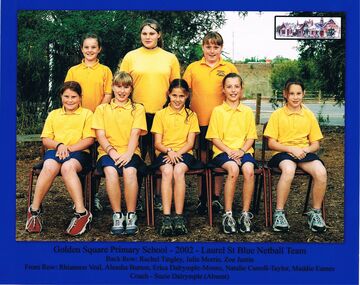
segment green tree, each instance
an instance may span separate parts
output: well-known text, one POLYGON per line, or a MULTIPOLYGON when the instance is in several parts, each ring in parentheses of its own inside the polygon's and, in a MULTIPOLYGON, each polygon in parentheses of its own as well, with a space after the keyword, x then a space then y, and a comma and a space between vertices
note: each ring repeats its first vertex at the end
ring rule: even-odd
POLYGON ((273 89, 279 91, 277 92, 282 92, 284 86, 286 81, 290 78, 299 78, 300 72, 300 67, 297 60, 291 61, 290 60, 285 62, 277 63, 273 64, 273 66, 271 76, 271 84, 273 89))
POLYGON ((306 79, 310 80, 310 84, 317 89, 321 89, 324 93, 329 95, 335 99, 339 103, 343 103, 345 99, 345 40, 345 13, 302 13, 292 13, 292 15, 306 17, 314 16, 335 17, 341 17, 341 39, 325 40, 299 40, 299 61, 302 68, 302 74, 306 79))

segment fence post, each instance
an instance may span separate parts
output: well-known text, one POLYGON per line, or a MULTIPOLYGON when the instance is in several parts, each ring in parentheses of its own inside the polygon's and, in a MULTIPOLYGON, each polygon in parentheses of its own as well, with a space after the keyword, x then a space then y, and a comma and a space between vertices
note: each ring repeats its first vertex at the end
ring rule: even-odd
POLYGON ((321 96, 322 98, 321 90, 319 90, 318 93, 318 101, 321 102, 321 96))
POLYGON ((256 115, 255 117, 257 126, 259 123, 260 125, 260 119, 261 103, 261 93, 257 93, 256 98, 256 115))

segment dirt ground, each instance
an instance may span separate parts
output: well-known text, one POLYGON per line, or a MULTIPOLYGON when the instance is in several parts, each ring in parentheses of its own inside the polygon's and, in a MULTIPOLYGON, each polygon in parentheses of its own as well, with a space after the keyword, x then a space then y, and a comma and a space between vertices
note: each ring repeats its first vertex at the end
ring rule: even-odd
MULTIPOLYGON (((185 207, 185 215, 187 219, 189 232, 187 235, 178 237, 161 237, 157 231, 157 226, 160 219, 160 212, 155 212, 155 228, 146 226, 146 216, 145 212, 138 213, 139 232, 134 237, 122 236, 113 236, 109 233, 112 222, 112 213, 102 181, 100 189, 100 198, 105 210, 101 212, 95 212, 91 228, 88 232, 77 238, 69 237, 64 233, 72 217, 72 203, 61 179, 57 178, 45 199, 43 203, 44 211, 44 228, 41 234, 30 234, 25 231, 28 181, 28 174, 31 166, 40 161, 40 142, 24 143, 17 143, 17 174, 16 207, 17 211, 16 224, 16 238, 20 241, 44 240, 59 241, 160 241, 179 242, 218 241, 243 242, 322 242, 331 243, 344 241, 344 129, 340 127, 327 127, 322 129, 325 137, 321 144, 320 156, 325 163, 328 173, 328 186, 326 196, 326 211, 327 231, 322 234, 315 234, 308 229, 306 217, 302 216, 302 211, 307 185, 307 179, 302 177, 295 178, 286 209, 288 220, 291 226, 290 233, 273 233, 270 227, 266 228, 265 223, 263 202, 261 201, 259 214, 254 216, 255 231, 250 234, 242 234, 224 235, 221 230, 221 214, 215 215, 213 227, 209 227, 207 215, 201 216, 196 213, 197 195, 197 178, 187 178, 187 189, 185 207)), ((237 189, 234 205, 235 216, 238 216, 241 209, 241 191, 237 189)), ((260 158, 260 150, 255 157, 260 158)), ((274 186, 277 181, 274 177, 274 186)), ((144 196, 144 188, 142 192, 144 196)))

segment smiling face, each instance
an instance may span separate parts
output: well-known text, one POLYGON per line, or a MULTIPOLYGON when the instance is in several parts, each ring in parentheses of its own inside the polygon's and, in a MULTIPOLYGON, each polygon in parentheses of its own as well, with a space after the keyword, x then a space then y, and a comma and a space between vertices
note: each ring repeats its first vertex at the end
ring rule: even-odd
POLYGON ((225 80, 223 88, 223 94, 224 92, 226 102, 229 104, 239 103, 242 96, 242 89, 241 85, 240 78, 236 77, 230 77, 225 80))
POLYGON ((288 88, 288 90, 285 90, 284 93, 284 97, 286 98, 287 102, 287 106, 291 109, 295 111, 300 110, 301 108, 302 101, 304 96, 304 91, 300 85, 296 84, 291 84, 288 88))
POLYGON ((66 112, 72 112, 76 111, 79 107, 81 103, 81 96, 76 92, 70 89, 66 89, 61 96, 62 104, 66 112))
POLYGON ((115 97, 115 101, 118 105, 122 105, 126 104, 130 95, 131 95, 132 89, 131 85, 127 85, 119 83, 118 84, 114 84, 112 87, 115 97))
POLYGON ((170 103, 171 108, 175 110, 175 111, 179 111, 184 107, 187 97, 188 99, 188 95, 182 88, 176 87, 178 88, 173 88, 171 92, 169 93, 170 103))
POLYGON ((95 38, 86 38, 83 42, 83 44, 81 50, 83 54, 85 61, 85 63, 95 63, 97 59, 99 54, 101 51, 101 47, 100 47, 97 39, 95 38))
POLYGON ((223 46, 217 44, 213 41, 208 41, 202 45, 202 49, 205 60, 207 64, 213 65, 220 61, 221 54, 223 46))
POLYGON ((161 34, 156 31, 155 29, 148 25, 145 25, 141 31, 141 41, 144 47, 150 49, 157 47, 158 43, 158 39, 160 38, 161 34))

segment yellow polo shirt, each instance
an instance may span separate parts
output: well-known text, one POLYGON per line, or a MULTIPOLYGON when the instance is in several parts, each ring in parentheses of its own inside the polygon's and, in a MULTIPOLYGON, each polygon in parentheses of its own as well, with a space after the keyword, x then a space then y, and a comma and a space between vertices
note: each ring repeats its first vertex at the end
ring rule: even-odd
POLYGON ((84 60, 79 64, 70 68, 67 73, 65 81, 75 81, 79 83, 82 89, 82 106, 89 109, 94 112, 96 108, 102 101, 105 93, 108 94, 112 94, 112 72, 107 66, 100 64, 98 60, 96 64, 90 67, 85 65, 84 60))
POLYGON ((66 113, 64 108, 56 109, 50 112, 45 122, 41 136, 41 138, 49 138, 55 141, 60 142, 66 145, 72 145, 77 143, 81 140, 90 137, 95 138, 95 132, 91 128, 93 113, 89 110, 85 108, 79 107, 75 112, 71 113, 66 113))
MULTIPOLYGON (((275 139, 281 144, 287 146, 293 146, 304 147, 309 146, 310 142, 321 140, 323 137, 318 123, 314 114, 304 104, 299 112, 293 112, 288 109, 286 105, 274 111, 271 115, 264 133, 265 136, 275 139)), ((275 151, 273 154, 280 153, 275 151)))
POLYGON ((172 80, 180 77, 180 68, 179 63, 175 55, 160 48, 148 49, 142 47, 135 50, 128 52, 123 59, 119 67, 121 71, 126 71, 132 76, 134 83, 133 101, 144 105, 146 113, 154 113, 159 110, 161 110, 166 101, 166 93, 172 80))
MULTIPOLYGON (((92 126, 93 129, 100 129, 105 130, 106 137, 111 145, 115 148, 117 152, 121 154, 127 152, 131 131, 133 129, 138 129, 142 130, 140 135, 144 135, 147 133, 147 129, 145 115, 145 110, 142 105, 134 103, 135 109, 133 109, 130 99, 125 105, 121 107, 116 104, 113 98, 109 104, 102 104, 97 107, 94 116, 92 126)), ((107 154, 100 145, 98 151, 98 159, 107 154)), ((134 152, 140 156, 140 150, 138 146, 134 152)))
MULTIPOLYGON (((196 133, 196 134, 200 132, 198 121, 196 113, 195 113, 188 109, 183 108, 180 112, 175 111, 169 106, 157 112, 156 112, 151 130, 152 133, 162 134, 162 144, 169 148, 171 148, 175 151, 177 151, 183 147, 187 142, 188 134, 191 133, 196 133), (187 113, 189 114, 187 119, 187 113)), ((187 153, 193 154, 192 149, 187 153)), ((161 152, 156 151, 156 156, 161 152)))
POLYGON ((224 99, 222 91, 222 81, 225 76, 230 73, 239 73, 236 67, 231 63, 221 59, 216 66, 210 67, 205 61, 205 57, 200 60, 192 63, 187 68, 183 76, 183 77, 187 82, 192 91, 191 103, 190 107, 198 116, 200 126, 207 126, 209 123, 210 117, 214 107, 221 105, 224 99))
MULTIPOLYGON (((209 126, 207 131, 206 138, 210 140, 216 138, 221 140, 225 145, 234 150, 242 148, 247 139, 257 139, 257 134, 254 115, 251 108, 240 103, 236 109, 232 109, 225 101, 223 104, 214 108, 210 120, 209 126)), ((213 146, 214 157, 223 152, 214 145, 213 146)), ((251 147, 246 153, 252 153, 255 151, 251 147)))

